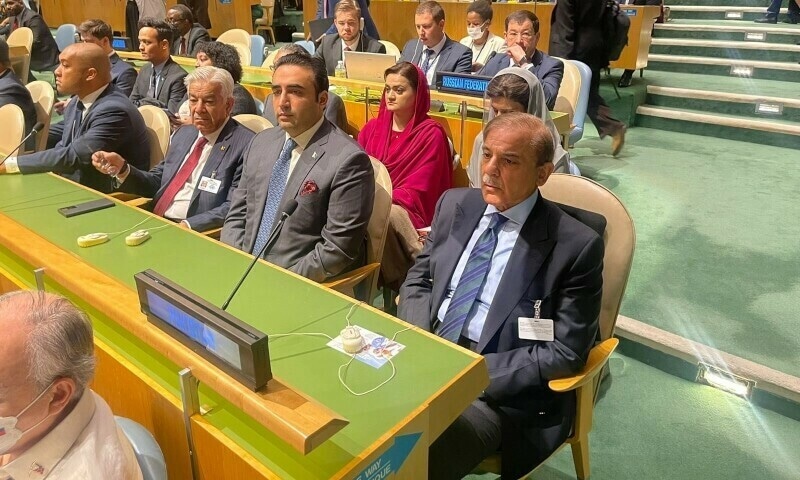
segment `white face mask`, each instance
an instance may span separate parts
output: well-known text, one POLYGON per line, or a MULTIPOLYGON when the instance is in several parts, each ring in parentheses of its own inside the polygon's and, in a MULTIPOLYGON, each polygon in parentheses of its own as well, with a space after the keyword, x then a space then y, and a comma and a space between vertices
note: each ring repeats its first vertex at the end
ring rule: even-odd
POLYGON ((484 28, 485 24, 476 27, 474 26, 468 26, 467 28, 467 32, 468 36, 475 40, 480 39, 484 32, 484 28))
POLYGON ((0 417, 0 455, 7 453, 19 440, 24 434, 38 426, 46 420, 51 415, 48 415, 34 425, 23 431, 19 430, 16 426, 17 425, 19 416, 23 415, 31 406, 43 396, 52 385, 52 383, 46 388, 21 411, 16 416, 0 417))

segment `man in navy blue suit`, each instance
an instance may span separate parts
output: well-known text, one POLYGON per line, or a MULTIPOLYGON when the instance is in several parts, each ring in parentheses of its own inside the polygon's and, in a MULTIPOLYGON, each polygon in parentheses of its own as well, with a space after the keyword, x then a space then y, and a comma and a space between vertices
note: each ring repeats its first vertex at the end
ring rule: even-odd
MULTIPOLYGON (((112 47, 113 39, 113 32, 110 25, 100 19, 89 19, 79 25, 77 30, 83 43, 92 43, 101 47, 108 56, 111 63, 112 84, 116 87, 119 92, 126 96, 130 95, 137 77, 137 73, 133 66, 121 59, 112 47)), ((50 126, 48 140, 48 148, 52 148, 60 140, 64 130, 63 120, 50 126)), ((65 108, 70 99, 54 103, 54 108, 59 114, 63 114, 65 108)))
POLYGON ((568 437, 575 414, 575 395, 555 393, 547 387, 549 380, 577 373, 585 364, 597 333, 602 291, 603 243, 597 232, 546 199, 538 192, 554 169, 552 136, 542 121, 530 114, 509 113, 493 118, 484 131, 481 189, 450 189, 440 199, 425 246, 407 276, 400 293, 398 317, 484 356, 491 381, 482 394, 434 441, 429 450, 429 479, 460 479, 498 448, 502 453, 502 478, 520 478, 549 456, 568 437))
POLYGON ((428 83, 432 88, 436 72, 452 72, 468 74, 472 72, 472 54, 471 49, 451 39, 444 33, 445 13, 441 6, 435 1, 426 1, 418 6, 415 13, 415 27, 419 38, 407 41, 402 51, 400 61, 407 61, 420 67, 425 72, 428 83))
POLYGON ((222 226, 230 204, 230 194, 238 184, 242 171, 243 153, 255 134, 230 117, 233 106, 233 80, 229 72, 220 68, 207 66, 198 68, 186 76, 192 124, 182 127, 174 134, 164 160, 148 172, 130 166, 121 155, 109 152, 96 152, 92 158, 95 168, 104 173, 115 172, 120 191, 151 197, 154 212, 166 218, 181 222, 181 225, 199 231, 204 231, 222 226))
POLYGON ((495 55, 477 74, 492 77, 505 68, 512 66, 519 66, 528 69, 537 77, 543 88, 548 108, 552 110, 556 101, 563 76, 564 67, 562 62, 545 54, 536 48, 540 36, 539 29, 539 20, 534 13, 528 10, 517 10, 508 15, 505 21, 505 38, 508 48, 505 54, 495 55))
POLYGON ((79 43, 68 46, 60 56, 60 63, 55 72, 56 84, 60 92, 77 96, 66 108, 64 117, 66 127, 61 139, 54 148, 32 154, 8 158, 0 168, 0 173, 23 173, 56 172, 72 180, 102 192, 110 192, 112 188, 112 179, 93 168, 91 162, 92 153, 99 150, 114 151, 130 159, 135 166, 146 167, 149 159, 149 147, 144 120, 135 106, 111 84, 111 65, 107 54, 98 45, 79 43))

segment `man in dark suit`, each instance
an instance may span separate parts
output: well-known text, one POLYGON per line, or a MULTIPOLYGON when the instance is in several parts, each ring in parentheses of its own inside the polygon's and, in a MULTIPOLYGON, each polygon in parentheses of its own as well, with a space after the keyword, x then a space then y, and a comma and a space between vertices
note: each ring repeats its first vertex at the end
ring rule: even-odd
POLYGON ((384 45, 362 32, 360 26, 361 12, 354 0, 341 0, 336 4, 334 22, 337 32, 323 36, 322 40, 315 54, 325 61, 328 76, 333 76, 338 62, 344 59, 344 51, 350 51, 380 53, 387 53, 384 45))
POLYGON ((199 43, 210 41, 211 38, 207 30, 201 25, 194 22, 194 18, 192 12, 187 6, 178 4, 174 6, 167 11, 167 22, 171 24, 177 34, 172 43, 171 52, 173 55, 186 56, 194 56, 196 52, 196 48, 199 43))
MULTIPOLYGON (((112 49, 113 33, 110 25, 100 19, 91 19, 85 21, 78 26, 78 32, 83 43, 92 43, 101 47, 108 56, 111 63, 111 72, 112 78, 111 82, 119 92, 126 96, 130 95, 136 81, 137 73, 134 67, 120 58, 118 54, 112 49)), ((64 124, 63 120, 50 126, 48 137, 47 147, 52 149, 61 138, 64 130, 64 124)), ((59 101, 54 104, 54 109, 58 114, 62 115, 70 99, 59 101)))
POLYGON ((110 152, 96 152, 92 158, 94 167, 104 173, 115 172, 120 191, 151 197, 153 212, 178 222, 185 227, 200 231, 221 227, 230 206, 230 195, 241 177, 243 153, 255 134, 230 117, 234 101, 232 92, 234 83, 231 74, 219 67, 199 67, 187 76, 192 125, 183 126, 174 133, 164 160, 148 172, 130 166, 121 155, 110 152))
POLYGON ((502 450, 502 478, 519 478, 549 456, 569 435, 575 411, 575 395, 557 394, 548 389, 548 380, 577 373, 584 365, 597 333, 602 288, 603 242, 595 231, 568 215, 538 192, 553 170, 551 133, 540 119, 520 112, 500 115, 486 126, 483 150, 481 189, 458 189, 447 191, 439 201, 428 239, 400 291, 398 317, 485 356, 491 382, 480 397, 431 445, 429 453, 429 479, 460 479, 490 454, 502 450))
POLYGON ((208 0, 179 0, 178 4, 186 5, 192 12, 195 21, 206 29, 211 29, 211 24, 208 12, 208 0))
POLYGON ((451 39, 444 33, 445 14, 440 4, 434 1, 426 1, 418 6, 415 13, 415 25, 418 37, 407 42, 402 51, 401 61, 407 61, 419 66, 425 72, 429 86, 433 87, 435 79, 435 72, 452 72, 469 74, 472 70, 472 52, 469 48, 451 39))
POLYGON ((364 264, 365 243, 368 222, 372 212, 375 188, 374 177, 370 159, 350 137, 326 120, 323 115, 328 97, 328 79, 323 61, 316 57, 290 54, 279 59, 272 77, 273 105, 280 125, 257 134, 245 154, 243 176, 234 193, 221 236, 223 242, 247 252, 260 253, 273 229, 291 202, 297 201, 296 211, 285 221, 274 245, 265 255, 266 260, 315 281, 322 281, 364 264))
MULTIPOLYGON (((37 120, 37 115, 35 106, 30 93, 10 67, 9 48, 7 42, 0 38, 0 107, 9 104, 17 105, 23 112, 25 123, 25 135, 31 131, 37 120)), ((36 136, 31 136, 28 140, 25 146, 25 150, 32 151, 35 147, 36 136)))
MULTIPOLYGON (((357 3, 364 19, 364 25, 363 30, 372 38, 378 40, 380 39, 379 33, 370 13, 369 6, 369 0, 356 0, 357 3)), ((334 12, 339 0, 317 0, 316 9, 316 19, 334 17, 334 12)), ((335 25, 331 25, 326 33, 327 34, 337 33, 335 25)))
POLYGON ((611 111, 599 92, 601 72, 609 63, 607 40, 603 32, 602 21, 605 2, 594 0, 559 0, 553 11, 549 51, 550 55, 581 61, 591 68, 592 74, 587 111, 588 115, 596 127, 601 138, 608 135, 612 136, 612 155, 617 156, 624 145, 626 128, 623 123, 611 116, 611 111))
POLYGON ((138 168, 147 168, 149 156, 149 147, 144 121, 141 115, 125 96, 118 92, 111 82, 110 63, 107 55, 99 46, 87 43, 69 45, 60 56, 60 64, 54 72, 58 91, 78 97, 67 105, 64 116, 66 128, 61 139, 54 148, 18 157, 9 157, 0 168, 0 173, 28 173, 56 172, 72 180, 102 192, 112 192, 112 178, 100 173, 91 166, 91 155, 98 150, 113 151, 131 160, 132 164, 138 168))
MULTIPOLYGON (((641 5, 660 6, 662 11, 662 15, 659 16, 656 23, 663 23, 663 4, 663 0, 622 0, 618 3, 622 5, 641 5)), ((626 69, 620 78, 618 85, 621 88, 625 88, 631 85, 633 74, 635 70, 630 69, 626 69)))
POLYGON ((141 69, 130 97, 131 102, 136 106, 147 105, 154 105, 167 110, 176 115, 186 92, 184 81, 187 72, 170 58, 170 50, 173 38, 173 31, 170 25, 164 21, 146 18, 139 22, 139 49, 144 59, 149 61, 141 69))
POLYGON ((31 29, 33 34, 33 42, 31 50, 30 70, 37 71, 53 70, 58 63, 59 49, 48 26, 39 14, 25 7, 23 0, 6 0, 6 11, 7 17, 0 25, 0 35, 8 35, 19 27, 26 27, 31 29))
POLYGON ((508 48, 504 55, 495 55, 477 74, 492 77, 502 69, 512 66, 519 66, 528 69, 537 77, 543 88, 548 109, 553 109, 556 101, 563 76, 564 67, 562 62, 542 52, 536 48, 540 36, 539 29, 539 20, 534 13, 528 10, 517 10, 508 15, 505 21, 505 38, 508 48))

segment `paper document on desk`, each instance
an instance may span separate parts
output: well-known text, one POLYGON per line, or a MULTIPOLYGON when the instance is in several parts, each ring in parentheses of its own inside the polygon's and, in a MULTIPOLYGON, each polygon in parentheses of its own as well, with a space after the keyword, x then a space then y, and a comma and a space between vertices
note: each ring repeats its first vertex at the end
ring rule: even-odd
MULTIPOLYGON (((388 362, 392 358, 405 348, 405 346, 384 336, 370 331, 358 326, 354 326, 359 330, 364 341, 364 346, 360 352, 354 356, 356 359, 375 368, 379 368, 388 362)), ((345 352, 342 345, 341 334, 326 344, 327 345, 347 355, 352 355, 345 352)))

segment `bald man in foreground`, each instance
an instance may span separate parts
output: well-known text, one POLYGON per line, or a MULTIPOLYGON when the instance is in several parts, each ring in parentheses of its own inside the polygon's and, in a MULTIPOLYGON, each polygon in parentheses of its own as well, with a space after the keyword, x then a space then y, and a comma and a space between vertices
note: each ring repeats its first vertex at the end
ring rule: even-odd
POLYGON ((59 56, 59 65, 55 71, 56 84, 60 93, 76 96, 64 112, 64 131, 60 141, 51 149, 18 157, 9 157, 0 167, 0 174, 13 173, 28 174, 46 172, 54 172, 79 183, 105 193, 113 191, 112 177, 97 171, 92 165, 91 157, 94 152, 100 150, 114 152, 129 160, 133 166, 145 170, 149 169, 149 145, 143 118, 136 108, 111 82, 111 65, 108 57, 101 47, 88 43, 79 43, 68 46, 59 56))

